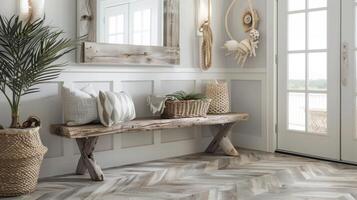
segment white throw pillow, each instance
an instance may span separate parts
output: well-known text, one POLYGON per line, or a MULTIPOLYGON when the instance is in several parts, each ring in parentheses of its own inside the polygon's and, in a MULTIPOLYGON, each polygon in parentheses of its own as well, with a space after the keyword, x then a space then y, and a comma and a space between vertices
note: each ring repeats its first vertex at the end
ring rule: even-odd
POLYGON ((64 115, 64 120, 67 126, 75 126, 84 125, 98 120, 97 100, 97 96, 94 88, 90 85, 89 85, 79 90, 73 87, 68 87, 64 86, 62 90, 63 103, 64 115))
POLYGON ((98 98, 98 114, 101 122, 104 126, 109 127, 122 122, 126 122, 135 119, 136 115, 135 111, 135 107, 131 97, 125 93, 124 92, 118 93, 110 92, 106 92, 100 91, 98 98))

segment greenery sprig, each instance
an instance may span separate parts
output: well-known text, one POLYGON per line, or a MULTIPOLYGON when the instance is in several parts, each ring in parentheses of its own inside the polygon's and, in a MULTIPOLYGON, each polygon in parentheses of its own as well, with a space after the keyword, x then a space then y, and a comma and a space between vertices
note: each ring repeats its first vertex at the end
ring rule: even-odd
POLYGON ((170 97, 175 99, 176 100, 203 100, 208 98, 203 94, 199 93, 191 93, 189 94, 183 91, 178 91, 172 94, 167 95, 167 97, 170 97))

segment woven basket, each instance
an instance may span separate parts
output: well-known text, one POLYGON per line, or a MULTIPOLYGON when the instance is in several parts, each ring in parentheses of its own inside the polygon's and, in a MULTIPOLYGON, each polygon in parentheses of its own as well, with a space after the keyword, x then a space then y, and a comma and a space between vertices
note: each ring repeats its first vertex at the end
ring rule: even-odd
POLYGON ((206 117, 211 100, 210 99, 207 99, 203 100, 199 100, 171 101, 166 101, 165 104, 165 108, 163 113, 160 117, 167 119, 187 118, 198 117, 206 117))
POLYGON ((17 196, 33 192, 36 188, 38 180, 40 168, 42 161, 47 149, 41 142, 39 132, 39 128, 33 128, 31 129, 10 129, 0 130, 0 197, 4 197, 17 196))
POLYGON ((230 104, 228 86, 226 82, 218 83, 220 82, 214 82, 216 83, 211 83, 207 84, 206 91, 206 96, 211 99, 212 99, 212 101, 209 108, 208 113, 213 114, 222 114, 230 112, 230 104))

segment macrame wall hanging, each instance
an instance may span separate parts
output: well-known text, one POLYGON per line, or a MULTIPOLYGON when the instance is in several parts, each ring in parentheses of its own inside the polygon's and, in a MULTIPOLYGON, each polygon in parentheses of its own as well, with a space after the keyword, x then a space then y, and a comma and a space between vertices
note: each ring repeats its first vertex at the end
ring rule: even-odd
POLYGON ((228 25, 228 19, 231 11, 237 0, 232 0, 232 1, 228 8, 225 18, 225 26, 226 32, 230 39, 229 41, 225 42, 224 47, 228 53, 225 55, 234 55, 237 62, 239 64, 243 67, 246 62, 248 57, 256 56, 256 50, 258 46, 260 38, 260 34, 258 30, 257 30, 259 22, 259 17, 257 11, 253 8, 252 1, 248 0, 248 5, 249 3, 248 9, 244 11, 242 18, 243 27, 244 31, 248 34, 247 38, 239 42, 235 40, 230 32, 228 25))
POLYGON ((208 0, 208 16, 207 20, 202 23, 199 29, 200 32, 202 33, 203 39, 201 46, 201 53, 202 51, 201 57, 202 61, 201 62, 201 69, 205 71, 212 67, 212 55, 213 39, 213 35, 211 27, 211 0, 208 0))

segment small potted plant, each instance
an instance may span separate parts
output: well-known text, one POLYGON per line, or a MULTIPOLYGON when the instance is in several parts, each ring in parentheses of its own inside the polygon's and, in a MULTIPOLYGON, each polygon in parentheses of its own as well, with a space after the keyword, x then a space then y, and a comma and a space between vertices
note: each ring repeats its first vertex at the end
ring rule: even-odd
POLYGON ((58 77, 66 63, 56 62, 65 55, 72 51, 75 47, 72 40, 63 38, 63 32, 44 25, 44 19, 40 19, 33 22, 23 22, 16 16, 9 18, 0 15, 0 94, 5 100, 11 108, 11 124, 9 128, 0 127, 0 196, 16 196, 32 192, 36 189, 41 164, 45 153, 47 152, 47 148, 43 146, 39 136, 40 122, 36 117, 32 117, 27 121, 21 124, 20 121, 20 109, 21 99, 23 96, 39 92, 39 90, 36 86, 47 82, 58 77))
POLYGON ((162 115, 161 116, 162 118, 166 118, 170 119, 175 118, 183 118, 202 117, 206 117, 209 107, 211 100, 212 99, 209 99, 204 95, 200 93, 193 93, 189 94, 183 91, 179 91, 172 94, 165 96, 169 99, 165 101, 165 107, 162 115))

